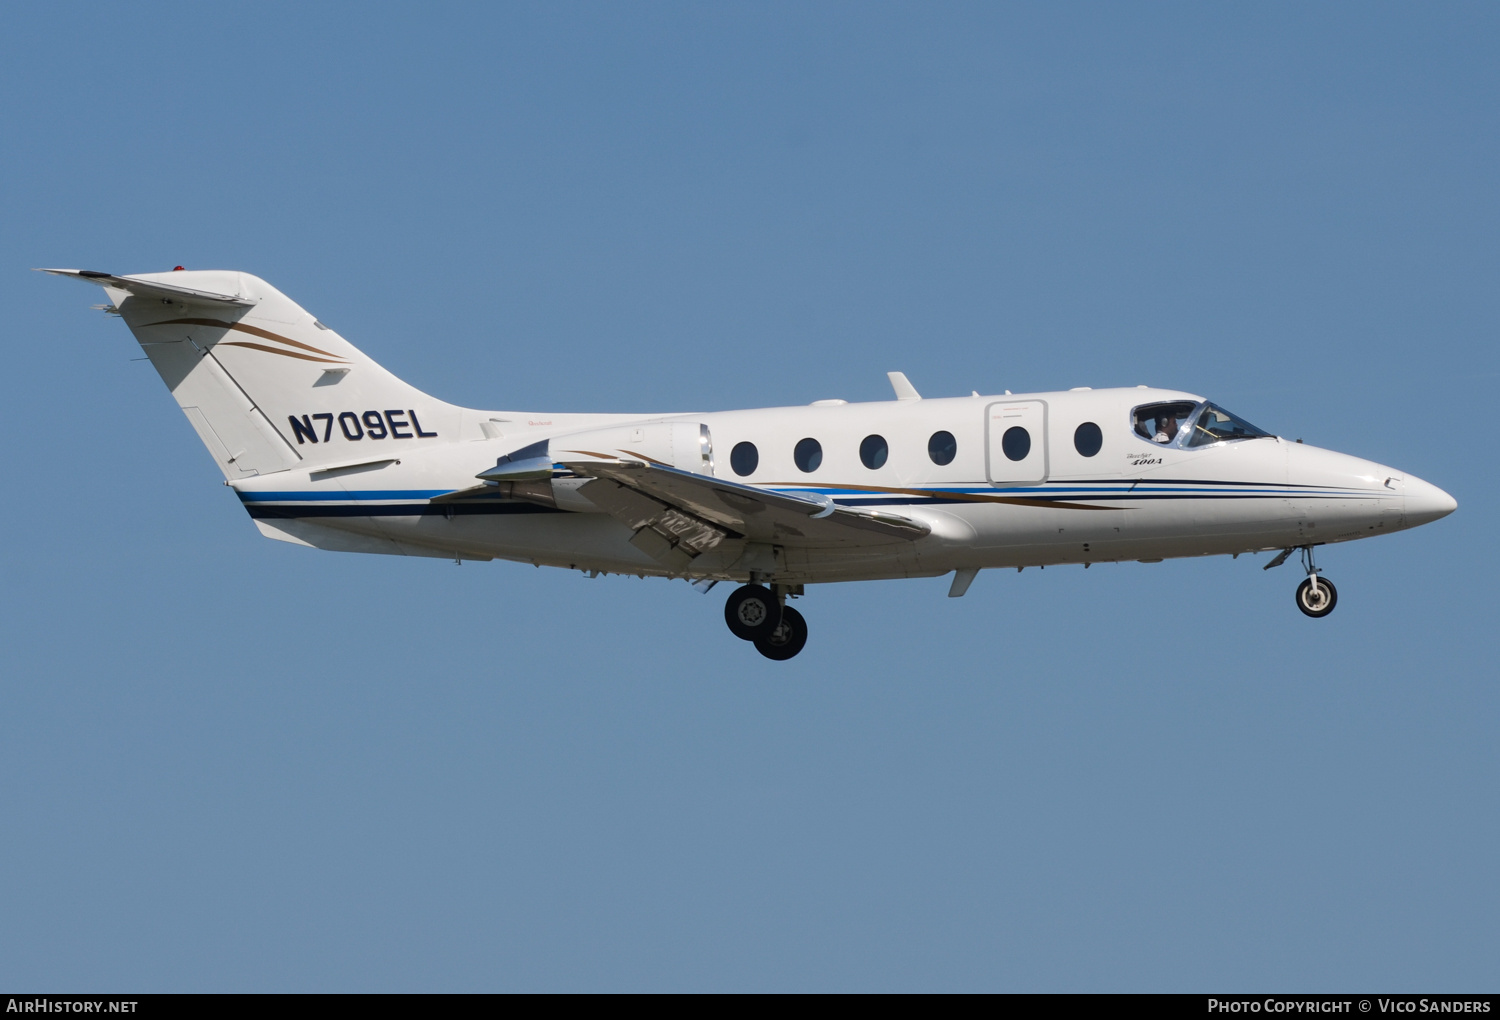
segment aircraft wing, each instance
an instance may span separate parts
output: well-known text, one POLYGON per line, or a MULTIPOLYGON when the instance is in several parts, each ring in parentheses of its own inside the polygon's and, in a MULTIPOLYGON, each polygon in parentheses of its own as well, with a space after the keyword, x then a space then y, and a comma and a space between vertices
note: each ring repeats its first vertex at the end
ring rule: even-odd
POLYGON ((930 527, 923 522, 884 511, 836 506, 828 497, 790 495, 660 465, 628 460, 561 460, 573 473, 593 478, 577 491, 603 510, 635 528, 649 527, 684 537, 689 544, 704 548, 726 537, 743 537, 754 541, 797 546, 849 546, 885 544, 916 540, 930 533, 930 527), (691 521, 699 530, 719 532, 711 542, 707 535, 685 534, 691 521))
POLYGON ((221 304, 244 307, 252 306, 257 302, 237 295, 229 295, 169 284, 153 280, 149 281, 94 271, 70 269, 40 269, 46 273, 76 278, 102 286, 122 290, 139 297, 153 297, 179 301, 192 301, 198 303, 221 304))

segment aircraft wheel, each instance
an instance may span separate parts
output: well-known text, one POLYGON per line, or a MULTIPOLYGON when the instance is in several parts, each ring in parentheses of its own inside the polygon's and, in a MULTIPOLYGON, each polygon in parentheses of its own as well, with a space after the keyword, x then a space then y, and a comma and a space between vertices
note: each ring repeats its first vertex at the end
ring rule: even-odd
POLYGON ((1314 594, 1311 578, 1305 579, 1298 587, 1296 593, 1297 606, 1305 615, 1315 618, 1321 618, 1332 612, 1337 603, 1337 592, 1335 587, 1328 581, 1320 576, 1318 580, 1318 591, 1314 594))
POLYGON ((754 641, 770 637, 781 619, 781 608, 779 602, 768 589, 761 585, 749 584, 741 587, 731 594, 725 605, 725 617, 728 627, 735 636, 748 641, 754 641))
POLYGON ((781 621, 769 637, 755 640, 755 647, 763 655, 771 659, 781 661, 790 659, 798 654, 806 644, 808 629, 804 617, 792 607, 785 607, 782 611, 781 621))

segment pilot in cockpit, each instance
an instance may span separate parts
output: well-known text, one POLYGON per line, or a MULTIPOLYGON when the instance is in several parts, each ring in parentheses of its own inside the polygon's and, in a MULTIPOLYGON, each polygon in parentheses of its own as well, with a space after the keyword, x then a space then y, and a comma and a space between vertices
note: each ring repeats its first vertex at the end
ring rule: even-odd
POLYGON ((1176 438, 1178 430, 1177 422, 1175 416, 1170 413, 1157 415, 1155 422, 1155 433, 1151 439, 1155 442, 1161 444, 1169 444, 1176 438))

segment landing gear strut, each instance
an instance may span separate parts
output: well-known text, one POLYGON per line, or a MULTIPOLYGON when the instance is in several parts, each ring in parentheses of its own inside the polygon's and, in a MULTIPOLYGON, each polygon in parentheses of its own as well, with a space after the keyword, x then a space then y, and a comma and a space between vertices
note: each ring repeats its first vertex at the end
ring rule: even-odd
POLYGON ((807 623, 798 611, 784 604, 789 590, 779 584, 770 589, 758 584, 746 584, 732 593, 724 606, 727 626, 735 636, 753 643, 761 654, 773 660, 787 660, 798 654, 805 645, 808 634, 807 623))
POLYGON ((1311 618, 1322 618, 1332 612, 1337 602, 1337 591, 1333 584, 1319 576, 1320 572, 1314 564, 1312 546, 1303 546, 1301 550, 1301 557, 1308 576, 1296 589, 1296 602, 1300 611, 1311 618))

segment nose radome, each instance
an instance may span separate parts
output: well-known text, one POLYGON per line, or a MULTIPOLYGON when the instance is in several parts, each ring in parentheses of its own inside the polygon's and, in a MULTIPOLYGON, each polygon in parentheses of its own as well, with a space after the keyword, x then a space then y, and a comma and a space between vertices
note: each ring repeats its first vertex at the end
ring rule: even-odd
POLYGON ((1456 500, 1446 492, 1436 486, 1417 478, 1408 476, 1405 483, 1405 513, 1407 526, 1412 527, 1438 520, 1453 512, 1457 507, 1456 500))

